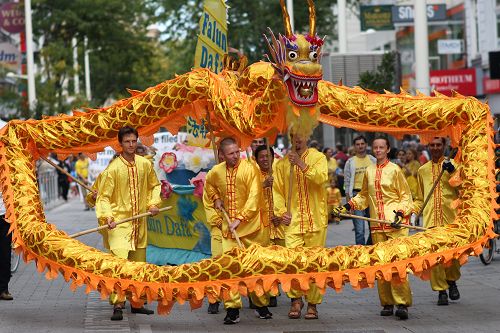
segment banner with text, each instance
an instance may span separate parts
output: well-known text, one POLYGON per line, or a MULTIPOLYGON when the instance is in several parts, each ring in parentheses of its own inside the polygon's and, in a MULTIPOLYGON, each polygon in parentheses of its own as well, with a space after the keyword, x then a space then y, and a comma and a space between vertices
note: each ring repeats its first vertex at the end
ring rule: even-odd
POLYGON ((221 72, 223 68, 223 57, 227 52, 228 47, 227 30, 227 7, 224 0, 204 0, 204 9, 200 21, 200 28, 198 36, 198 41, 196 50, 194 68, 207 68, 217 74, 221 72))

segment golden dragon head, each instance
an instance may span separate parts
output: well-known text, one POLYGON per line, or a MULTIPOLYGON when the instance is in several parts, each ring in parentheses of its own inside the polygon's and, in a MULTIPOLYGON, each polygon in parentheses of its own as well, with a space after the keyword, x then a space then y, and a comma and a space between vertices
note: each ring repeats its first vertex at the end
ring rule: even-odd
POLYGON ((312 0, 307 0, 309 9, 310 28, 308 35, 294 34, 291 27, 290 20, 284 0, 280 0, 285 26, 285 35, 279 34, 277 39, 269 27, 270 39, 264 35, 266 41, 273 61, 266 55, 268 62, 269 60, 282 78, 287 88, 289 96, 292 102, 299 106, 314 106, 318 100, 318 91, 317 87, 318 81, 322 79, 322 67, 320 63, 321 53, 321 49, 325 38, 319 38, 316 34, 316 17, 314 4, 312 0))

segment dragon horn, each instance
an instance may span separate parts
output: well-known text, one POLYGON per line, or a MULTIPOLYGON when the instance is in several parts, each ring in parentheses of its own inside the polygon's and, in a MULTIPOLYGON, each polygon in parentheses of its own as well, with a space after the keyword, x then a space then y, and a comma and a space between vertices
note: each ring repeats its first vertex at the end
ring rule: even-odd
POLYGON ((292 36, 293 34, 289 15, 286 7, 285 0, 280 0, 280 4, 282 9, 283 18, 285 27, 285 35, 288 37, 292 36))
POLYGON ((309 30, 309 36, 314 37, 316 34, 316 15, 315 8, 313 0, 307 0, 308 4, 309 12, 309 21, 310 25, 309 30))

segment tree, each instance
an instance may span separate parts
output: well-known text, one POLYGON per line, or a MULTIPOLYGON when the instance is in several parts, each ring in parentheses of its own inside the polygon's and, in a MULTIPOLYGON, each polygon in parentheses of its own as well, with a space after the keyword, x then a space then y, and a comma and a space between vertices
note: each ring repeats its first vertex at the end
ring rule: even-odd
POLYGON ((100 105, 108 98, 120 98, 125 96, 127 87, 140 90, 157 83, 163 79, 165 68, 165 56, 156 41, 147 36, 148 28, 155 20, 156 2, 149 0, 76 0, 72 1, 58 0, 33 0, 33 24, 34 40, 40 41, 40 50, 36 58, 40 71, 37 93, 38 104, 44 114, 66 113, 72 108, 86 103, 83 94, 74 98, 69 98, 68 89, 72 96, 74 75, 71 40, 75 37, 78 41, 79 63, 77 74, 83 79, 83 43, 85 36, 88 40, 88 50, 91 50, 90 58, 92 93, 93 101, 86 101, 92 105, 100 105))
MULTIPOLYGON (((256 0, 252 1, 242 0, 228 0, 228 33, 229 45, 243 52, 249 59, 249 64, 264 59, 263 55, 268 52, 263 36, 267 31, 267 27, 271 28, 275 34, 284 32, 284 28, 281 9, 279 0, 256 0)), ((189 71, 193 65, 198 31, 198 25, 202 12, 203 0, 180 1, 160 0, 163 10, 161 14, 165 22, 165 44, 169 52, 170 76, 176 73, 183 73, 189 71)), ((333 15, 332 7, 335 2, 328 0, 316 0, 315 4, 317 20, 317 32, 319 36, 328 35, 328 39, 336 39, 336 31, 334 30, 336 19, 333 15)), ((295 31, 303 33, 308 32, 309 26, 309 14, 306 0, 294 0, 294 7, 295 31)))
POLYGON ((360 74, 359 81, 359 86, 365 89, 371 90, 380 93, 384 93, 384 90, 393 91, 399 88, 395 86, 396 82, 396 70, 397 52, 388 52, 383 55, 381 64, 377 66, 377 70, 373 71, 368 71, 360 74))

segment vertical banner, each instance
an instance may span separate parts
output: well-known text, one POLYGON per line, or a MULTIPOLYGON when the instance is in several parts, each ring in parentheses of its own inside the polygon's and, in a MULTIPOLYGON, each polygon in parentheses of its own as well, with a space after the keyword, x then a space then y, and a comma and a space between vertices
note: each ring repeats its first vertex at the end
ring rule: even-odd
POLYGON ((221 72, 223 68, 223 57, 227 52, 228 45, 227 32, 227 7, 224 0, 205 0, 203 8, 204 9, 201 17, 194 65, 195 68, 207 68, 217 74, 221 72))

